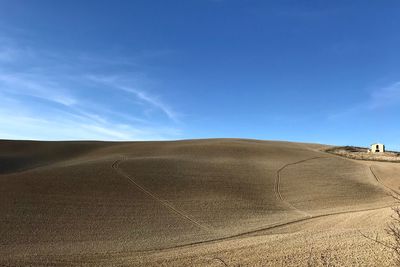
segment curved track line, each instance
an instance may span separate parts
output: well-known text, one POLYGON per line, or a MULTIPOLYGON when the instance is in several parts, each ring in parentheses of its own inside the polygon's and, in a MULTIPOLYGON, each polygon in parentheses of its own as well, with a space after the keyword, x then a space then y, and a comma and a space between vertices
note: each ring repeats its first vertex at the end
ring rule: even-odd
POLYGON ((214 231, 207 227, 201 224, 173 206, 172 204, 167 201, 163 199, 162 199, 155 194, 151 192, 146 188, 138 183, 130 176, 126 173, 120 168, 119 169, 119 164, 126 158, 124 158, 120 160, 116 160, 112 165, 112 168, 116 170, 116 172, 127 179, 133 185, 148 196, 156 201, 177 215, 186 220, 190 222, 203 230, 214 234, 214 231))
POLYGON ((374 172, 372 164, 370 167, 369 165, 369 168, 372 174, 378 183, 383 186, 386 190, 397 195, 399 195, 399 192, 391 188, 383 183, 383 182, 375 172, 374 172))
POLYGON ((162 248, 156 249, 141 250, 131 251, 134 253, 141 253, 148 252, 146 253, 154 252, 158 252, 181 248, 189 247, 199 245, 211 243, 215 243, 221 241, 232 239, 245 236, 248 236, 262 232, 271 230, 307 221, 317 219, 331 216, 347 214, 367 211, 371 211, 384 209, 393 207, 393 203, 392 205, 388 205, 375 208, 368 208, 356 210, 344 211, 335 212, 317 215, 312 215, 308 217, 304 217, 294 220, 282 223, 277 223, 273 224, 263 227, 233 235, 202 241, 194 242, 187 244, 180 245, 162 248))
MULTIPOLYGON (((393 204, 373 208, 357 209, 355 210, 334 212, 317 215, 307 215, 301 218, 281 223, 276 223, 248 231, 229 236, 222 237, 201 241, 193 242, 191 243, 156 249, 139 250, 131 251, 133 253, 143 253, 160 252, 180 248, 191 247, 193 246, 217 242, 255 234, 299 223, 321 218, 339 215, 361 212, 379 210, 393 207, 393 204)), ((186 219, 202 229, 210 232, 209 228, 202 225, 178 210, 166 201, 161 199, 134 181, 131 177, 117 167, 122 160, 117 160, 111 165, 115 170, 130 181, 130 182, 152 198, 159 202, 166 207, 180 216, 186 219)), ((330 157, 324 157, 316 157, 310 158, 287 164, 281 167, 277 172, 276 184, 275 185, 276 191, 275 191, 277 198, 289 205, 296 210, 302 213, 305 213, 303 211, 299 210, 293 206, 283 198, 279 190, 280 172, 289 166, 320 158, 332 158, 330 157)), ((371 168, 371 170, 374 176, 379 182, 380 180, 374 173, 371 168)))
POLYGON ((280 190, 281 176, 281 172, 286 168, 290 166, 300 164, 311 160, 323 158, 330 158, 325 156, 317 156, 319 157, 314 157, 306 159, 301 160, 296 162, 290 163, 284 165, 279 169, 278 169, 276 173, 276 177, 274 187, 274 192, 277 199, 296 211, 300 213, 309 217, 311 216, 311 215, 304 211, 300 210, 291 204, 291 203, 284 199, 280 190))

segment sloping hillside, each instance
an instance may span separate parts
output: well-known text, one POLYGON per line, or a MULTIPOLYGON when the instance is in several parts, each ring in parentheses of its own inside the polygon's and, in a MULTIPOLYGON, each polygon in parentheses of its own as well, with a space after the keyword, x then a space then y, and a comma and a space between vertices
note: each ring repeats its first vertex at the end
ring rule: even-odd
POLYGON ((321 151, 322 145, 235 139, 211 139, 163 142, 130 142, 118 143, 96 142, 34 142, 0 141, 0 257, 4 264, 42 264, 57 265, 82 264, 97 265, 104 261, 108 265, 117 264, 127 258, 136 263, 143 256, 156 251, 168 251, 194 245, 208 245, 253 235, 270 235, 269 230, 329 216, 378 210, 393 204, 391 198, 387 195, 388 187, 399 186, 394 177, 397 173, 383 164, 373 167, 376 171, 374 176, 368 163, 341 158, 321 151))

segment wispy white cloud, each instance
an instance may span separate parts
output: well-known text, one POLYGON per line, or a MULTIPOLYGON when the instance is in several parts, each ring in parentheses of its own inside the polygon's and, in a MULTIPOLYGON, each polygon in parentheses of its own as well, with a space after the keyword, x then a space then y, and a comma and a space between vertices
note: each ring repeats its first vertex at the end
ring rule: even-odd
POLYGON ((176 139, 182 132, 174 125, 177 120, 177 113, 159 97, 151 94, 143 89, 139 89, 140 85, 129 83, 124 83, 110 77, 125 77, 116 71, 116 65, 121 64, 126 68, 129 62, 123 61, 120 57, 112 58, 103 58, 97 55, 83 56, 65 55, 52 51, 40 51, 30 47, 19 47, 17 41, 0 37, 0 126, 0 138, 21 139, 64 140, 78 139, 93 140, 133 140, 176 139), (135 108, 126 108, 126 96, 122 92, 130 94, 139 104, 134 104, 135 108), (159 116, 153 117, 144 115, 149 108, 160 114, 165 114, 168 119, 161 120, 159 116), (111 65, 111 76, 103 76, 94 72, 101 65, 103 71, 111 65), (94 73, 90 79, 83 73, 94 73))
POLYGON ((367 98, 363 101, 358 102, 353 104, 352 106, 330 114, 328 115, 328 119, 332 120, 344 118, 367 113, 372 111, 375 112, 389 108, 400 106, 400 82, 394 82, 388 86, 378 87, 372 90, 367 94, 367 98))
POLYGON ((176 112, 172 110, 172 108, 168 106, 168 105, 164 103, 157 97, 151 96, 147 93, 143 91, 133 88, 125 86, 120 86, 116 88, 118 88, 127 92, 135 94, 138 98, 148 103, 161 110, 172 120, 176 122, 178 122, 178 116, 176 112))
POLYGON ((102 118, 96 114, 91 114, 79 115, 57 110, 46 110, 47 116, 38 116, 35 111, 25 106, 23 102, 18 105, 7 103, 3 103, 5 104, 0 110, 0 125, 2 125, 0 132, 0 138, 19 139, 56 140, 112 140, 116 141, 121 140, 125 141, 134 140, 154 140, 175 139, 181 134, 178 129, 157 126, 153 127, 138 127, 133 125, 116 123, 102 118))
POLYGON ((179 117, 177 113, 168 105, 162 101, 159 97, 151 95, 143 90, 138 89, 133 86, 125 85, 128 82, 120 81, 124 79, 114 76, 108 76, 88 75, 87 78, 95 82, 102 83, 112 88, 122 90, 132 94, 139 99, 162 111, 167 117, 175 122, 179 122, 179 117))
POLYGON ((372 91, 369 102, 368 107, 371 109, 377 109, 390 107, 396 105, 400 105, 400 82, 396 82, 386 87, 379 88, 373 91, 372 91))
POLYGON ((11 73, 6 73, 0 74, 0 83, 2 92, 7 92, 18 95, 23 95, 30 96, 43 99, 48 101, 55 102, 67 106, 71 106, 77 103, 77 101, 74 97, 67 93, 65 89, 61 88, 57 83, 41 76, 37 74, 28 74, 16 72, 11 73))

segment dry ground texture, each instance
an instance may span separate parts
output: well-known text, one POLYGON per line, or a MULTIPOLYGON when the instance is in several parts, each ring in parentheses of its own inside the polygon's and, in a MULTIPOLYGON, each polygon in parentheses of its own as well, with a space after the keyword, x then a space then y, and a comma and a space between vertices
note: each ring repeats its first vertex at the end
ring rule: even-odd
POLYGON ((360 232, 367 235, 382 234, 386 223, 390 220, 393 199, 387 194, 400 191, 400 164, 392 163, 351 160, 324 152, 327 147, 321 145, 236 139, 210 139, 163 142, 54 142, 0 141, 0 266, 192 266, 224 266, 224 262, 231 266, 390 266, 394 263, 390 252, 362 236, 360 232))
POLYGON ((383 153, 370 153, 367 148, 358 147, 350 146, 343 146, 341 147, 330 147, 325 150, 326 152, 334 154, 352 159, 363 160, 374 161, 393 162, 400 163, 400 153, 398 152, 391 151, 387 151, 383 153))

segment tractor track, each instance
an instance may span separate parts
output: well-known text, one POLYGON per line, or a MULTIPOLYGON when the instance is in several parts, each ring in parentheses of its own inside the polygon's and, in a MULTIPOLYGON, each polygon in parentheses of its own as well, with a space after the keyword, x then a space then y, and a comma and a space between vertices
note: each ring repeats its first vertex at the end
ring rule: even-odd
POLYGON ((127 179, 131 184, 132 185, 163 206, 180 217, 188 221, 199 228, 209 233, 216 234, 213 230, 208 227, 203 225, 186 214, 173 206, 170 202, 161 198, 155 194, 148 190, 148 189, 141 185, 133 178, 119 167, 119 164, 124 160, 126 160, 126 158, 122 158, 122 159, 117 160, 112 164, 112 168, 119 174, 127 179))
MULTIPOLYGON (((304 215, 303 217, 285 222, 271 224, 266 226, 232 235, 219 237, 211 239, 173 246, 153 249, 135 250, 128 252, 131 253, 147 253, 160 252, 182 248, 187 248, 200 245, 216 243, 221 241, 230 240, 241 237, 256 235, 268 231, 304 222, 332 216, 362 212, 379 210, 393 207, 394 204, 386 205, 377 207, 334 212, 316 215, 311 215, 296 208, 286 200, 285 200, 280 191, 281 172, 288 167, 294 165, 317 159, 326 158, 332 158, 334 157, 319 156, 301 160, 283 165, 280 169, 277 170, 274 188, 276 198, 298 212, 304 215)), ((128 179, 133 185, 146 194, 167 208, 181 217, 189 221, 202 229, 215 234, 215 232, 204 226, 191 218, 171 205, 169 202, 160 198, 135 181, 118 166, 120 162, 124 160, 124 159, 113 162, 112 166, 118 173, 128 179)), ((395 193, 395 191, 383 184, 370 166, 371 173, 372 173, 376 180, 386 188, 395 193)))
POLYGON ((276 177, 274 187, 274 192, 277 199, 278 200, 282 202, 289 207, 294 210, 300 213, 309 217, 311 215, 301 210, 300 210, 291 204, 291 203, 284 199, 280 190, 281 178, 281 172, 288 167, 294 165, 300 164, 309 161, 317 159, 325 158, 329 158, 330 157, 322 156, 317 156, 319 157, 314 157, 301 160, 283 165, 280 169, 278 169, 276 173, 276 177))
POLYGON ((259 228, 253 230, 240 233, 233 235, 227 236, 201 241, 194 242, 186 244, 179 245, 161 248, 155 249, 139 250, 131 251, 131 253, 146 253, 159 252, 181 248, 185 248, 199 245, 215 243, 217 242, 234 239, 239 237, 250 236, 267 231, 276 229, 287 226, 293 225, 297 223, 305 222, 321 218, 339 215, 361 212, 379 210, 393 207, 393 204, 387 205, 374 208, 368 208, 355 210, 345 211, 341 211, 323 214, 317 215, 312 215, 289 221, 281 223, 272 224, 259 228))
POLYGON ((378 183, 382 186, 388 191, 392 194, 399 195, 399 192, 384 184, 383 182, 373 169, 373 165, 372 165, 370 166, 369 167, 370 171, 378 183))

